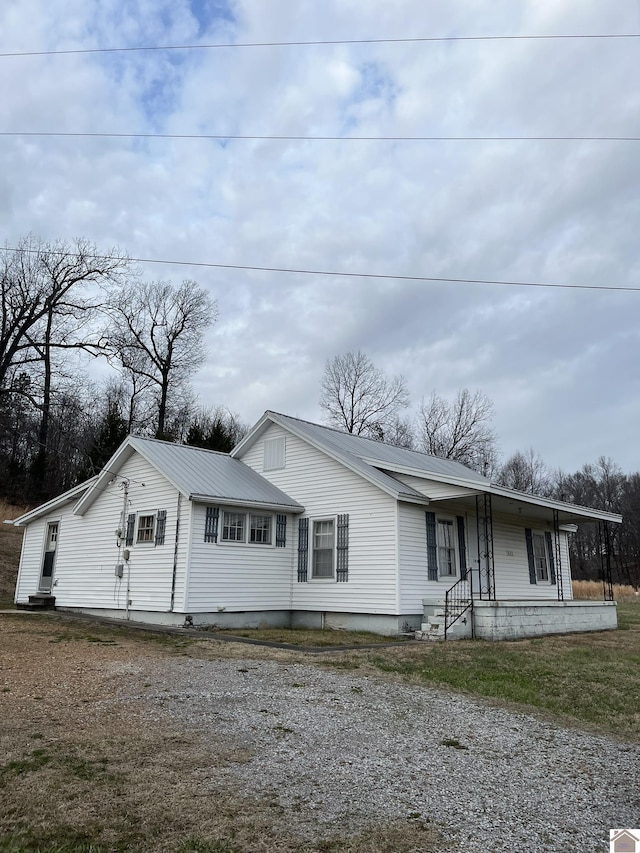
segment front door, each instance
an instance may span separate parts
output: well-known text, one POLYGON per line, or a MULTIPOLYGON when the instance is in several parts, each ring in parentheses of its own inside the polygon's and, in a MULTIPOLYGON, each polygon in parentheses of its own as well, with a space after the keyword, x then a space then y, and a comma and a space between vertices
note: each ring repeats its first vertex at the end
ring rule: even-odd
POLYGON ((39 587, 39 592, 44 593, 51 593, 56 549, 58 536, 58 529, 59 525, 56 521, 55 523, 49 523, 47 527, 46 543, 42 569, 39 587))

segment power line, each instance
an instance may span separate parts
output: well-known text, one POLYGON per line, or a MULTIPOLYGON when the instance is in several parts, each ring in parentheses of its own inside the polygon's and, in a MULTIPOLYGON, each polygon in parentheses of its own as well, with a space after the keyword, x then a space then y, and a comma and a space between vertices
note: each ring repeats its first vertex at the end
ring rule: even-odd
MULTIPOLYGON (((640 292, 640 287, 627 287, 617 286, 535 282, 508 280, 499 280, 392 274, 386 274, 288 268, 216 263, 129 257, 130 262, 140 263, 247 271, 271 272, 315 276, 407 281, 458 284, 477 284, 565 289, 640 292)), ((5 251, 18 252, 22 251, 32 254, 37 254, 39 249, 25 249, 13 247, 3 247, 5 251)), ((95 255, 97 260, 123 260, 115 256, 95 255)), ((69 253, 52 250, 51 254, 64 256, 69 253)))
POLYGON ((328 40, 223 43, 97 48, 14 52, 0 52, 0 58, 112 53, 152 51, 183 51, 270 47, 360 45, 458 42, 537 40, 583 40, 632 39, 640 37, 640 33, 610 33, 608 34, 555 34, 519 35, 444 36, 401 38, 384 38, 328 40))
POLYGON ((476 142, 518 142, 523 141, 546 142, 640 142, 640 136, 420 136, 326 136, 229 134, 183 134, 108 132, 69 132, 47 131, 0 131, 0 137, 18 137, 89 138, 195 140, 274 141, 341 141, 346 142, 355 141, 414 142, 445 141, 476 142))

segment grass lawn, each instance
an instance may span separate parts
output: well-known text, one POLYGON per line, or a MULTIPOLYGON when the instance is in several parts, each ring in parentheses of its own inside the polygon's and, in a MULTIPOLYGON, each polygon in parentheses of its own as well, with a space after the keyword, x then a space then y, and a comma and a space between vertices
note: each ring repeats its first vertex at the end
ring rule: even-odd
MULTIPOLYGON (((546 711, 599 730, 640 741, 640 603, 626 602, 618 605, 619 627, 618 631, 554 636, 507 642, 460 641, 389 648, 366 653, 369 665, 382 672, 397 674, 420 682, 445 686, 461 692, 546 711)), ((343 666, 361 666, 354 656, 334 662, 343 666)))

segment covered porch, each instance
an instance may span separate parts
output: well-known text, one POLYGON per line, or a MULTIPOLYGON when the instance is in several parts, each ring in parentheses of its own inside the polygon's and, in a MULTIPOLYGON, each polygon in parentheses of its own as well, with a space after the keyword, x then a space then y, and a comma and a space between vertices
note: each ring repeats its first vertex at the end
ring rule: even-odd
MULTIPOLYGON (((492 484, 491 490, 456 495, 455 500, 432 501, 430 505, 445 512, 464 513, 466 520, 466 539, 459 544, 459 578, 438 596, 427 596, 422 599, 424 620, 416 636, 421 639, 479 638, 492 640, 513 639, 557 633, 609 630, 617 628, 617 614, 613 591, 611 564, 611 525, 622 521, 618 515, 513 491, 492 484), (575 601, 572 594, 568 539, 578 523, 585 521, 597 524, 601 565, 602 601, 575 601)), ((437 548, 437 541, 428 543, 428 547, 437 548)))

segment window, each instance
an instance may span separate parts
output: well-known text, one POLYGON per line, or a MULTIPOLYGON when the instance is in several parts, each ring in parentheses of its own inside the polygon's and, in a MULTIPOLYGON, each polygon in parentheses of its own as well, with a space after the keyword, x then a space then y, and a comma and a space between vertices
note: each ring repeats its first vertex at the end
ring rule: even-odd
POLYGON ((285 468, 285 437, 271 439, 266 439, 264 443, 263 471, 285 468))
MULTIPOLYGON (((250 513, 239 511, 221 511, 216 507, 207 507, 205 520, 204 541, 209 542, 218 542, 218 518, 222 519, 222 532, 220 542, 231 543, 265 545, 273 545, 274 515, 266 513, 250 513)), ((280 537, 275 543, 280 547, 284 547, 286 543, 286 516, 278 516, 279 532, 280 537)))
POLYGON ((154 535, 155 515, 140 515, 138 521, 138 525, 136 543, 154 543, 154 535))
POLYGON ((537 581, 549 581, 549 575, 546 546, 544 534, 534 532, 532 535, 533 555, 536 578, 537 581))
POLYGON ((272 520, 270 515, 263 515, 251 514, 250 518, 249 541, 252 543, 271 544, 271 522, 272 520))
POLYGON ((321 520, 313 522, 312 555, 312 578, 333 578, 334 570, 334 520, 321 520))
POLYGON ((427 574, 429 581, 447 580, 459 576, 466 577, 466 555, 464 521, 464 517, 437 516, 433 511, 425 511, 426 530, 427 574))
POLYGON ((529 580, 532 585, 540 582, 553 584, 557 583, 552 535, 550 531, 535 531, 530 528, 524 528, 529 574, 529 580))
POLYGON ((244 513, 230 512, 223 512, 223 524, 222 541, 244 542, 245 538, 245 523, 246 517, 244 513))
POLYGON ((437 518, 438 567, 440 577, 450 577, 457 575, 456 564, 456 555, 454 533, 454 526, 452 520, 437 518))

